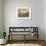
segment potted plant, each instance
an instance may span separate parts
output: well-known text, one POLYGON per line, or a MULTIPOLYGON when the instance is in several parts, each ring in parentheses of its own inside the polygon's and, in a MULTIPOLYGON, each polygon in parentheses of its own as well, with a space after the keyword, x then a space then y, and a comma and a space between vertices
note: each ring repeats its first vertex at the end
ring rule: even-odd
POLYGON ((6 40, 6 32, 4 30, 3 31, 2 30, 0 30, 0 44, 6 44, 6 42, 7 40, 6 40), (4 31, 4 32, 3 32, 4 31))
POLYGON ((6 39, 6 32, 3 32, 3 39, 6 39))

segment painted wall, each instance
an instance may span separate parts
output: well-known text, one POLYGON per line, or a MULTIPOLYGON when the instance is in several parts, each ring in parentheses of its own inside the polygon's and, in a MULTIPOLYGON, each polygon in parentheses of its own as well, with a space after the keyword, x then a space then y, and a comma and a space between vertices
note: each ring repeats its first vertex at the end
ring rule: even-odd
POLYGON ((15 27, 13 26, 17 27, 15 26, 34 26, 39 27, 39 39, 45 39, 45 18, 44 20, 45 17, 44 10, 45 12, 44 7, 45 9, 44 5, 44 1, 42 0, 4 0, 4 22, 3 22, 5 27, 5 31, 6 31, 8 36, 9 32, 9 27, 11 26, 15 27), (16 12, 16 7, 22 7, 20 6, 24 7, 22 6, 27 7, 31 7, 32 9, 32 19, 28 20, 16 20, 16 14, 15 10, 16 12))
POLYGON ((2 0, 0 0, 0 39, 2 36, 2 0))
POLYGON ((35 26, 35 25, 39 27, 39 38, 41 39, 45 39, 45 5, 44 0, 32 0, 32 9, 33 7, 32 14, 33 14, 32 17, 32 23, 31 21, 32 24, 31 25, 35 26))
POLYGON ((46 0, 45 1, 45 41, 46 39, 46 0))

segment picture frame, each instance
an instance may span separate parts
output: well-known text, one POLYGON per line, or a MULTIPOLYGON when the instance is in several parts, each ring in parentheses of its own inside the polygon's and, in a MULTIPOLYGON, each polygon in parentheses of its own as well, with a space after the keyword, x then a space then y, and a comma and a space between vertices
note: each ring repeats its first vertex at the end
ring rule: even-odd
POLYGON ((16 19, 31 19, 31 8, 29 7, 16 7, 16 19))

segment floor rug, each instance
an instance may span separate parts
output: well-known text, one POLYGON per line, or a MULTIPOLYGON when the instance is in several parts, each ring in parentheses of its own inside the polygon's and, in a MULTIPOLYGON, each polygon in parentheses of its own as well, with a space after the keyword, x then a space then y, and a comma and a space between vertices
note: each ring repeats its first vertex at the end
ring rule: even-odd
POLYGON ((35 44, 8 44, 6 45, 4 46, 41 46, 43 45, 35 44))

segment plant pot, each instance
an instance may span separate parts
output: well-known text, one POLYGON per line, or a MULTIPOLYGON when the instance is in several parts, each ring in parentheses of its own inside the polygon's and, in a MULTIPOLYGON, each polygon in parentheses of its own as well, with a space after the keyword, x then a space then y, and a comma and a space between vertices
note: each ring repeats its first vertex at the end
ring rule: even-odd
POLYGON ((8 40, 4 39, 0 39, 0 44, 6 44, 6 41, 8 40))

